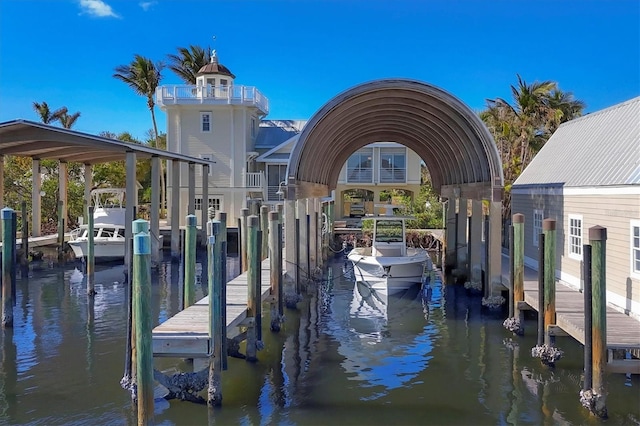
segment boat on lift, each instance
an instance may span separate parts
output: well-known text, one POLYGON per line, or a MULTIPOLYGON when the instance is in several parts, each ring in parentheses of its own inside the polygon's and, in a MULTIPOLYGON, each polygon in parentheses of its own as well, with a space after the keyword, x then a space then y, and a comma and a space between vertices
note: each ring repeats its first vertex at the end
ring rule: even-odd
POLYGON ((427 250, 421 247, 407 247, 406 240, 406 222, 415 218, 408 216, 395 215, 394 210, 405 206, 382 204, 375 206, 385 208, 385 214, 376 216, 368 216, 363 219, 373 221, 373 228, 372 243, 370 247, 357 247, 351 250, 346 258, 352 262, 356 283, 370 287, 379 295, 387 295, 405 290, 416 284, 421 284, 425 282, 433 266, 427 250))
MULTIPOLYGON (((95 261, 103 262, 123 260, 125 253, 125 188, 100 188, 92 190, 91 195, 94 211, 94 255, 95 261)), ((89 231, 86 223, 71 232, 71 237, 68 243, 77 258, 87 258, 88 250, 87 251, 89 231)))

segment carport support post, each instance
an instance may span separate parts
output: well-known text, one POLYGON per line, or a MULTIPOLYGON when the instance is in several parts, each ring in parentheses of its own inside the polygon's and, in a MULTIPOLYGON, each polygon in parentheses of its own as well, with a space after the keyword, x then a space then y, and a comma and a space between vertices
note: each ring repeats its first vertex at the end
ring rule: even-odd
POLYGON ((67 192, 68 184, 68 169, 66 161, 59 161, 59 199, 62 203, 63 234, 62 243, 64 243, 64 229, 68 224, 68 196, 67 192))
POLYGON ((248 268, 248 256, 247 252, 248 248, 248 236, 247 234, 248 230, 247 223, 249 215, 249 210, 250 209, 246 208, 241 209, 240 222, 240 249, 241 273, 247 272, 248 268))
POLYGON ((310 278, 317 265, 317 207, 315 198, 308 198, 307 202, 308 230, 307 228, 308 242, 308 252, 307 256, 308 260, 308 266, 309 278, 310 278))
POLYGON ((555 269, 556 257, 556 221, 553 219, 543 219, 543 233, 545 236, 544 259, 544 342, 548 346, 552 346, 552 337, 549 332, 549 326, 556 324, 556 294, 555 269))
POLYGON ((86 273, 87 277, 87 292, 88 296, 95 296, 94 283, 95 250, 94 233, 94 210, 95 206, 88 206, 88 213, 87 234, 88 238, 87 245, 86 273))
POLYGON ((606 341, 607 337, 606 316, 606 249, 607 229, 600 226, 589 227, 589 238, 592 248, 592 335, 593 389, 597 395, 594 408, 595 414, 602 418, 607 418, 606 397, 607 393, 606 382, 607 348, 606 341))
POLYGON ((93 184, 93 180, 92 171, 93 169, 91 164, 84 164, 83 168, 84 180, 84 193, 83 208, 84 206, 83 214, 87 220, 88 219, 87 214, 88 216, 88 207, 91 206, 91 189, 93 184))
POLYGON ((22 250, 22 257, 21 255, 20 263, 25 267, 28 263, 29 248, 28 229, 28 224, 27 203, 23 200, 21 203, 21 230, 22 242, 21 246, 22 250))
POLYGON ((58 259, 60 260, 63 254, 64 238, 65 221, 64 220, 65 213, 64 212, 64 202, 60 199, 57 206, 57 213, 58 219, 57 228, 58 236, 57 234, 58 254, 58 259))
POLYGON ((32 228, 31 233, 33 237, 41 236, 41 185, 40 164, 40 160, 34 158, 32 161, 32 228))
POLYGON ((171 257, 173 262, 176 262, 180 260, 180 216, 180 163, 176 160, 172 160, 172 171, 171 202, 171 257))
POLYGON ((0 155, 0 209, 4 208, 4 159, 5 159, 4 155, 0 155))
POLYGON ((160 159, 157 155, 153 155, 151 159, 151 197, 150 226, 151 250, 151 261, 152 267, 158 267, 161 261, 160 252, 160 232, 159 228, 160 212, 160 174, 161 172, 160 159))
MULTIPOLYGON (((137 199, 134 195, 137 193, 136 186, 137 182, 136 175, 136 153, 133 151, 126 151, 126 191, 125 214, 125 254, 124 265, 130 270, 132 255, 132 241, 133 239, 132 224, 135 219, 134 215, 137 204, 137 199)), ((129 282, 131 282, 131 276, 129 276, 129 282)))
POLYGON ((269 242, 268 232, 270 231, 269 224, 269 207, 266 205, 262 205, 260 208, 260 221, 262 233, 261 256, 262 260, 266 259, 269 255, 269 249, 268 240, 269 242))
MULTIPOLYGON (((205 224, 206 224, 208 220, 209 196, 209 165, 205 163, 202 167, 202 197, 201 220, 201 242, 202 246, 206 247, 207 243, 207 232, 205 224)), ((226 238, 226 232, 225 234, 225 240, 226 238)))

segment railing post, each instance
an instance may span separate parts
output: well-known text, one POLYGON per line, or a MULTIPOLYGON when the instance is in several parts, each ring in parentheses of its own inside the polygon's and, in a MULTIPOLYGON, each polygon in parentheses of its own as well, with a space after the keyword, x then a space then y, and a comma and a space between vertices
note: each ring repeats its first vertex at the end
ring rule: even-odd
POLYGON ((151 302, 151 273, 150 250, 150 237, 148 231, 148 221, 138 220, 136 222, 144 222, 146 231, 135 234, 133 241, 133 274, 135 325, 136 334, 137 394, 138 424, 148 424, 153 421, 154 405, 153 355, 151 338, 152 328, 150 300, 151 302))

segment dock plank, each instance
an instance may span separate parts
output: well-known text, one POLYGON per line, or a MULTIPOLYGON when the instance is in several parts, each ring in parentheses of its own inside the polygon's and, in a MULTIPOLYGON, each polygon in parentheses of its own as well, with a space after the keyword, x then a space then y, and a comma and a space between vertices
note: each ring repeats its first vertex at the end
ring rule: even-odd
MULTIPOLYGON (((566 285, 561 282, 557 282, 556 289, 556 324, 580 343, 584 345, 585 321, 583 293, 566 285)), ((606 312, 607 336, 607 349, 640 349, 640 321, 633 318, 608 306, 606 312)), ((538 285, 537 272, 531 268, 525 267, 524 287, 525 293, 525 302, 534 310, 538 311, 538 285)), ((509 286, 509 259, 503 256, 503 281, 509 286)))
MULTIPOLYGON (((209 333, 209 297, 205 296, 193 305, 179 312, 154 328, 152 332, 152 343, 154 356, 172 357, 205 357, 209 355, 211 348, 209 333)), ((238 333, 237 327, 246 317, 246 309, 248 297, 247 278, 247 272, 235 278, 227 283, 227 298, 226 302, 227 316, 227 337, 231 338, 238 333)), ((270 266, 269 259, 265 259, 261 264, 261 282, 262 300, 264 301, 270 293, 270 266)))

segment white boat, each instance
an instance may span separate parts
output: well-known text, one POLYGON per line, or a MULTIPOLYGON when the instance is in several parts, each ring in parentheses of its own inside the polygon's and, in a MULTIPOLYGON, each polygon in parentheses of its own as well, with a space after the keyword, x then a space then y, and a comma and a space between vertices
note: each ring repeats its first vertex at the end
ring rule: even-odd
POLYGON ((415 284, 424 283, 432 266, 428 251, 423 248, 411 248, 406 246, 406 221, 414 218, 407 216, 393 215, 393 209, 403 207, 389 204, 375 206, 387 208, 385 215, 372 216, 364 218, 373 220, 373 230, 372 243, 370 247, 357 247, 351 250, 347 257, 352 262, 356 282, 364 283, 372 288, 379 294, 392 294, 409 288, 415 284))
MULTIPOLYGON (((100 188, 92 191, 91 195, 94 208, 94 257, 96 261, 112 261, 124 259, 125 249, 125 188, 100 188)), ((88 226, 84 224, 71 232, 71 237, 68 243, 77 258, 85 258, 88 253, 87 249, 88 241, 88 226)))

